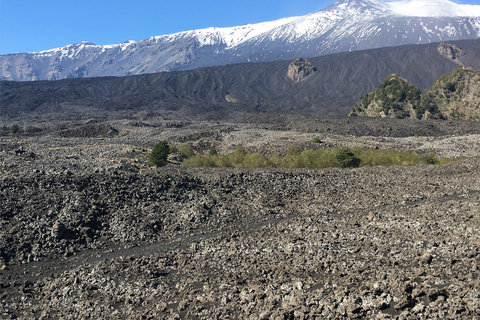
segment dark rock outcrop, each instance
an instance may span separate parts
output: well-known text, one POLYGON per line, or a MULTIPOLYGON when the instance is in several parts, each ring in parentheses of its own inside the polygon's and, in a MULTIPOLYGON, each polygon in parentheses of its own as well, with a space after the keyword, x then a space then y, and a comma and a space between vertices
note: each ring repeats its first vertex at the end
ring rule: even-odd
POLYGON ((309 76, 315 72, 315 69, 310 62, 306 59, 301 58, 297 58, 290 64, 288 70, 287 74, 290 79, 295 82, 300 82, 304 80, 309 76))
POLYGON ((463 64, 459 59, 461 57, 465 56, 465 53, 461 48, 454 44, 445 43, 441 43, 438 47, 438 51, 439 51, 441 55, 447 58, 460 65, 464 65, 463 64))

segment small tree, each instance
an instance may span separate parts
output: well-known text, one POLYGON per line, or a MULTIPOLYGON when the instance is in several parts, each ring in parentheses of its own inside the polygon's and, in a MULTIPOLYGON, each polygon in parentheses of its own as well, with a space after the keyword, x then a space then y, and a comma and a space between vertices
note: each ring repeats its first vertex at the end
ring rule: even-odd
POLYGON ((16 134, 19 130, 19 128, 17 124, 12 124, 10 131, 12 134, 16 134))
POLYGON ((352 151, 353 150, 347 149, 339 149, 337 153, 336 154, 336 159, 342 168, 353 167, 358 167, 360 164, 360 159, 356 157, 352 151))
POLYGON ((165 165, 170 149, 169 144, 165 141, 160 141, 153 148, 149 158, 151 165, 160 166, 161 166, 165 165))

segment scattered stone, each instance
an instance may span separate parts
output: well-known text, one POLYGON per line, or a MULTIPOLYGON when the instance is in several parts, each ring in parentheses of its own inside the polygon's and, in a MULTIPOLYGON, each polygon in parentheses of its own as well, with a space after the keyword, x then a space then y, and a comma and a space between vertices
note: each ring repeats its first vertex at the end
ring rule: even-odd
MULTIPOLYGON (((19 146, 13 136, 0 136, 2 159, 0 163, 0 302, 1 316, 22 319, 48 318, 141 319, 389 319, 445 318, 472 319, 479 315, 480 289, 478 279, 478 212, 480 176, 471 173, 480 171, 480 159, 474 158, 441 166, 429 165, 318 170, 296 169, 198 168, 171 165, 158 169, 148 167, 148 149, 158 140, 190 136, 206 126, 186 123, 180 127, 111 125, 121 129, 113 138, 81 137, 60 137, 53 128, 43 136, 22 137, 24 150, 33 150, 37 156, 31 162, 13 153, 19 146)), ((403 150, 435 151, 444 154, 480 154, 478 135, 450 135, 434 137, 343 137, 323 134, 321 148, 329 145, 373 147, 377 145, 403 150)), ((216 145, 217 150, 224 152, 243 142, 248 150, 260 150, 267 141, 272 149, 303 141, 306 147, 312 147, 311 136, 319 133, 250 129, 234 130, 219 124, 213 142, 202 140, 194 147, 216 145)))

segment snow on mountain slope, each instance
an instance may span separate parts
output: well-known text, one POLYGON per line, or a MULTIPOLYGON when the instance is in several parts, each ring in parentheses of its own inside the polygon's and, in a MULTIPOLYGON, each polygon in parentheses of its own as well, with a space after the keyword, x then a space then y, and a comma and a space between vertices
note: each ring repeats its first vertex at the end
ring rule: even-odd
POLYGON ((385 3, 386 7, 390 9, 394 13, 400 15, 416 17, 455 17, 480 16, 480 6, 476 5, 461 5, 445 0, 403 0, 405 1, 385 3))
POLYGON ((447 0, 406 0, 398 2, 382 2, 375 0, 340 0, 325 9, 305 16, 286 18, 274 21, 227 28, 210 28, 152 37, 148 39, 101 46, 85 42, 35 53, 14 53, 0 56, 0 80, 14 80, 18 81, 47 79, 51 80, 76 77, 119 76, 156 72, 193 69, 201 67, 234 63, 268 61, 316 56, 340 52, 409 44, 476 38, 480 36, 480 5, 459 5, 447 0))
MULTIPOLYGON (((223 43, 228 47, 234 46, 249 39, 295 20, 297 18, 293 17, 269 22, 254 24, 250 24, 236 27, 222 28, 211 28, 187 31, 168 35, 150 37, 149 39, 138 42, 148 44, 166 42, 171 42, 183 38, 195 38, 201 46, 212 45, 219 43, 223 43)), ((122 51, 126 50, 128 46, 135 46, 137 42, 129 40, 123 43, 99 46, 86 41, 58 48, 37 52, 36 57, 45 57, 59 54, 63 58, 78 58, 78 54, 82 51, 88 52, 93 50, 102 53, 109 49, 113 49, 122 51)))

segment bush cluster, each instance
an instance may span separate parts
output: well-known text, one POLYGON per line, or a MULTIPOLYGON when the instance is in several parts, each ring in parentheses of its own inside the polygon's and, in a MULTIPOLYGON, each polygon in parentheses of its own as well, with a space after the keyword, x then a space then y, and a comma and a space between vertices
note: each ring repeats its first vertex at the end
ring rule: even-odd
POLYGON ((243 147, 238 146, 233 153, 222 155, 220 154, 196 155, 183 161, 183 165, 192 166, 229 167, 263 167, 286 168, 307 168, 318 169, 332 167, 339 167, 346 168, 351 167, 376 166, 381 165, 385 166, 400 165, 427 164, 441 164, 453 161, 453 159, 440 159, 433 153, 426 155, 420 155, 413 153, 390 150, 369 149, 367 150, 359 148, 350 149, 334 148, 314 150, 311 149, 303 150, 296 146, 289 148, 285 154, 281 154, 277 151, 267 155, 259 153, 247 153, 243 147))
POLYGON ((193 147, 187 144, 183 144, 177 147, 174 145, 170 145, 165 141, 159 141, 153 148, 150 154, 149 159, 151 166, 162 166, 167 163, 167 159, 169 154, 177 154, 182 156, 185 158, 189 158, 194 156, 195 154, 193 147))

